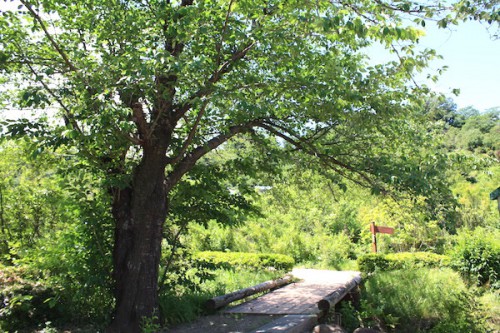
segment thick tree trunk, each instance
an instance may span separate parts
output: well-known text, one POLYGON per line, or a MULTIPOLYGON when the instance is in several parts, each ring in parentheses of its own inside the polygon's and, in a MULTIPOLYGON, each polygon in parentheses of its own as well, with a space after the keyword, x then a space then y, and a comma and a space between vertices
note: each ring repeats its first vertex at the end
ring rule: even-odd
POLYGON ((137 333, 141 331, 141 323, 144 319, 159 316, 157 287, 158 271, 161 252, 162 229, 167 213, 167 195, 164 183, 165 162, 161 153, 148 155, 146 151, 142 161, 135 171, 132 186, 118 191, 114 196, 113 213, 115 220, 115 242, 113 256, 116 306, 113 321, 107 332, 120 333, 137 333))

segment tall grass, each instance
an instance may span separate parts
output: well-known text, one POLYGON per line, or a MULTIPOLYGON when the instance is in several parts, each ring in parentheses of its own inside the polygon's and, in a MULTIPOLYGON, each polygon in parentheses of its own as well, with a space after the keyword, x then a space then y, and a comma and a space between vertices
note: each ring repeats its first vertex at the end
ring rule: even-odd
POLYGON ((385 272, 379 272, 368 279, 365 284, 362 303, 362 315, 366 323, 373 326, 380 326, 385 330, 395 332, 431 332, 435 333, 456 332, 487 332, 481 307, 463 282, 458 274, 450 269, 421 269, 404 270, 385 272))
POLYGON ((239 269, 235 270, 218 269, 213 272, 213 278, 205 281, 201 283, 194 289, 187 288, 182 290, 170 291, 164 292, 160 297, 160 308, 162 320, 167 327, 194 320, 199 316, 207 313, 204 307, 205 301, 213 297, 255 285, 263 282, 281 277, 284 273, 277 271, 255 271, 239 269))
POLYGON ((500 332, 500 290, 491 290, 485 292, 479 299, 480 302, 484 307, 487 314, 487 323, 489 328, 491 332, 500 332))

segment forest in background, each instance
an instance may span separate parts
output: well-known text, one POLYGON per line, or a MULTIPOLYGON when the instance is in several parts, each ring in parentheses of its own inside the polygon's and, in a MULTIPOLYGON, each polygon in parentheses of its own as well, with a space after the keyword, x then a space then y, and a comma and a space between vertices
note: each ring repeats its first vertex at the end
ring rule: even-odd
MULTIPOLYGON (((439 176, 447 183, 449 198, 442 193, 437 197, 399 194, 393 195, 374 195, 370 189, 360 187, 348 182, 336 182, 321 170, 315 170, 301 165, 304 161, 282 165, 278 176, 267 180, 260 180, 255 204, 263 216, 248 217, 241 227, 225 228, 232 220, 211 220, 208 228, 198 225, 192 225, 188 243, 196 250, 206 250, 254 252, 272 252, 292 255, 297 262, 308 262, 330 264, 358 256, 369 251, 371 245, 370 222, 395 228, 397 232, 390 236, 382 236, 381 252, 430 251, 443 254, 450 245, 451 235, 473 231, 477 228, 498 229, 500 220, 496 202, 490 200, 490 193, 496 189, 500 180, 498 159, 499 131, 499 107, 482 113, 470 107, 458 111, 451 101, 447 101, 429 113, 427 129, 432 135, 428 138, 434 141, 434 146, 426 149, 435 149, 435 158, 446 164, 446 172, 439 176)), ((239 155, 246 150, 242 141, 237 149, 239 155)))
MULTIPOLYGON (((173 202, 173 213, 165 235, 160 281, 163 309, 171 309, 168 305, 183 299, 189 310, 164 312, 162 316, 166 323, 173 324, 192 319, 202 313, 201 300, 226 290, 221 285, 227 284, 228 289, 269 278, 269 274, 250 278, 241 271, 225 272, 216 280, 190 258, 200 251, 244 252, 285 254, 293 258, 297 266, 337 269, 358 269, 352 262, 371 251, 370 221, 396 228, 395 235, 379 236, 380 253, 423 252, 449 255, 456 260, 455 270, 465 279, 466 289, 445 298, 460 297, 448 307, 463 307, 474 316, 459 317, 458 323, 476 323, 479 313, 490 321, 466 329, 484 333, 499 326, 499 287, 500 219, 496 202, 491 200, 489 194, 498 187, 500 170, 498 152, 500 148, 500 108, 494 108, 481 113, 471 107, 458 110, 452 100, 437 99, 427 103, 422 128, 435 158, 446 165, 446 173, 433 175, 440 178, 447 191, 417 196, 401 193, 378 193, 341 178, 316 165, 306 156, 297 155, 287 143, 276 141, 272 152, 263 155, 250 142, 250 135, 222 146, 199 164, 199 171, 186 178, 177 202, 173 202), (468 295, 467 287, 481 287, 468 295), (475 300, 480 299, 487 305, 478 306, 475 300), (466 256, 473 259, 459 263, 466 256), (195 192, 197 201, 190 201, 195 192)), ((106 204, 109 194, 103 191, 100 183, 107 180, 86 171, 85 163, 63 147, 53 150, 40 150, 35 141, 21 138, 17 139, 2 139, 0 153, 0 217, 1 291, 4 300, 0 313, 2 329, 46 327, 53 325, 105 325, 113 302, 110 277, 113 228, 106 204)), ((455 277, 451 271, 444 277, 433 277, 432 273, 415 271, 413 276, 381 276, 394 286, 400 281, 425 284, 434 278, 448 285, 455 277)), ((364 309, 366 318, 382 318, 386 329, 398 328, 401 321, 387 309, 371 309, 368 295, 364 309)), ((417 302, 408 305, 415 316, 429 316, 419 312, 417 302)), ((344 315, 359 324, 351 308, 344 315)), ((453 293, 464 282, 454 282, 453 293)), ((446 326, 429 331, 438 332, 447 330, 446 326)), ((433 296, 443 291, 436 287, 433 296)))

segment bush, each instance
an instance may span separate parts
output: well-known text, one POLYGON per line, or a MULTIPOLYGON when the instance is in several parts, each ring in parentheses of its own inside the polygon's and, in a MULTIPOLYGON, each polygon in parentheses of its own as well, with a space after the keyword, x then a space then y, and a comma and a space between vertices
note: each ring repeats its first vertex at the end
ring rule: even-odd
POLYGON ((450 252, 452 268, 456 269, 470 284, 474 284, 478 286, 488 286, 496 289, 500 289, 500 283, 498 279, 500 275, 500 242, 497 241, 500 239, 500 233, 497 229, 491 230, 480 228, 476 228, 473 232, 467 231, 463 231, 457 236, 455 245, 450 252))
POLYGON ((361 256, 357 259, 358 269, 362 272, 366 274, 372 273, 378 270, 384 271, 388 269, 389 265, 389 261, 384 254, 376 254, 368 254, 361 256))
POLYGON ((199 265, 214 268, 248 268, 257 270, 273 268, 279 270, 291 270, 295 263, 292 257, 280 254, 250 253, 206 251, 197 253, 192 257, 199 265))
POLYGON ((427 267, 432 268, 445 267, 449 266, 450 260, 448 256, 436 254, 431 252, 402 252, 398 253, 387 254, 386 257, 389 261, 389 268, 393 270, 401 269, 420 268, 427 267))
POLYGON ((100 325, 108 321, 113 304, 111 275, 109 274, 111 267, 111 256, 109 247, 99 242, 97 237, 104 237, 104 226, 94 225, 96 232, 95 236, 90 236, 88 228, 96 221, 85 220, 85 223, 77 224, 67 223, 65 229, 56 231, 49 236, 44 237, 39 246, 26 252, 23 258, 16 261, 16 263, 29 269, 44 272, 36 279, 57 291, 57 298, 64 311, 64 319, 72 324, 89 323, 100 325))
POLYGON ((484 321, 484 313, 457 273, 448 268, 435 269, 421 268, 382 272, 378 272, 366 280, 362 294, 362 315, 365 325, 382 327, 383 331, 400 332, 431 332, 435 333, 456 332, 487 332, 484 321))
MULTIPOLYGON (((199 291, 204 283, 214 278, 215 264, 210 264, 204 260, 198 260, 182 248, 177 248, 175 255, 167 268, 163 266, 160 267, 160 279, 159 286, 160 294, 167 292, 167 293, 182 294, 189 292, 199 291)), ((165 257, 162 262, 168 262, 172 258, 165 257)))
POLYGON ((23 276, 28 275, 23 268, 15 267, 2 267, 0 270, 0 297, 2 301, 0 307, 0 331, 12 331, 34 327, 39 324, 49 321, 55 321, 59 320, 64 316, 62 307, 57 298, 58 291, 42 282, 35 282, 31 280, 27 280, 23 276))
POLYGON ((214 296, 200 292, 193 292, 181 295, 180 296, 170 292, 160 294, 159 300, 161 319, 162 323, 168 327, 186 322, 192 321, 205 313, 204 303, 205 303, 207 299, 214 296))
POLYGON ((399 252, 401 253, 385 254, 370 254, 364 255, 358 258, 358 266, 359 270, 366 274, 372 273, 378 270, 384 271, 393 270, 418 268, 429 267, 444 267, 448 266, 450 261, 449 257, 429 252, 399 252))
POLYGON ((314 236, 316 240, 310 243, 315 244, 318 248, 314 251, 320 255, 316 259, 320 262, 327 265, 329 267, 337 267, 346 262, 355 258, 355 253, 356 245, 352 243, 348 235, 344 233, 340 233, 331 236, 321 235, 314 236))

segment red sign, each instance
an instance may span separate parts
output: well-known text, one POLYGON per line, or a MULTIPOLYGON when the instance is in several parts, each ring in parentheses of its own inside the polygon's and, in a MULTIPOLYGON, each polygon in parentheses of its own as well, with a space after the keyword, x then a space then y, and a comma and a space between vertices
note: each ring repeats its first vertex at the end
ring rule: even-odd
POLYGON ((372 249, 374 253, 377 253, 377 246, 376 233, 394 234, 394 228, 387 227, 383 226, 377 226, 376 227, 375 222, 372 222, 370 226, 370 230, 372 234, 372 249))
POLYGON ((394 228, 387 227, 383 226, 376 226, 373 222, 370 226, 370 231, 373 233, 378 233, 393 234, 394 232, 394 228))

